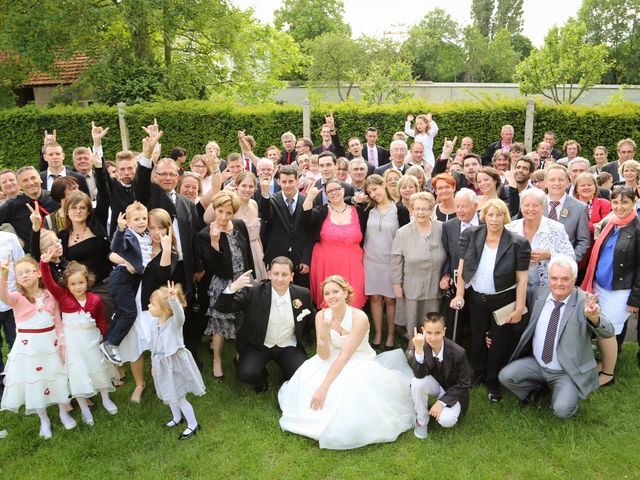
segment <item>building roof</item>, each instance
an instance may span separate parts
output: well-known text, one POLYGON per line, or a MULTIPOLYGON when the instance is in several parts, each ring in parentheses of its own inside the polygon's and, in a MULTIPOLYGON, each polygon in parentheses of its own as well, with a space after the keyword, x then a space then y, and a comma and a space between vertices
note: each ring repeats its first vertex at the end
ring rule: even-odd
MULTIPOLYGON (((90 59, 87 55, 79 54, 73 58, 55 62, 55 69, 59 71, 56 73, 43 73, 39 72, 32 75, 21 87, 53 86, 70 84, 77 80, 84 71, 89 65, 90 59)), ((0 53, 0 62, 4 61, 7 57, 7 53, 0 53)))

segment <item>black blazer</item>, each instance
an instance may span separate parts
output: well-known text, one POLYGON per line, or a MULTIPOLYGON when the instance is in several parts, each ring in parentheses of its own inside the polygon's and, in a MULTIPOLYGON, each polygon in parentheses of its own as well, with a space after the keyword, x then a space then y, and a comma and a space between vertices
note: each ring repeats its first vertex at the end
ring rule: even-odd
POLYGON ((409 358, 409 363, 416 378, 423 378, 431 374, 438 382, 445 391, 445 394, 438 399, 447 405, 447 407, 452 407, 456 402, 460 402, 461 408, 461 415, 465 414, 468 408, 469 402, 470 376, 465 349, 448 338, 444 338, 444 352, 442 368, 437 368, 432 349, 427 342, 424 346, 424 359, 423 363, 418 363, 415 359, 413 349, 409 358))
MULTIPOLYGON (((175 205, 167 193, 158 185, 150 181, 152 169, 139 164, 136 172, 135 183, 135 198, 142 203, 150 210, 156 208, 161 208, 167 211, 173 219, 177 219, 179 232, 174 232, 179 235, 182 249, 185 289, 185 294, 189 299, 192 291, 194 272, 203 272, 202 258, 198 250, 196 238, 199 224, 198 214, 194 203, 182 195, 176 194, 176 201, 175 205)), ((178 277, 183 276, 178 273, 178 277)))
POLYGON ((119 214, 124 212, 129 205, 135 201, 135 179, 128 188, 124 186, 117 180, 109 177, 108 181, 110 194, 110 202, 111 212, 109 233, 111 237, 117 228, 117 219, 119 214))
POLYGON ((265 248, 264 260, 267 265, 276 257, 281 256, 289 257, 293 262, 295 267, 302 263, 310 266, 313 245, 311 231, 302 224, 302 206, 306 197, 299 194, 294 214, 290 215, 282 194, 278 193, 271 195, 268 199, 260 196, 258 204, 260 218, 265 222, 270 229, 270 236, 265 248))
POLYGON ((493 156, 498 149, 501 149, 502 145, 502 139, 492 143, 488 146, 486 151, 482 158, 482 166, 492 166, 492 160, 493 156))
POLYGON ((613 182, 616 183, 620 181, 620 177, 619 170, 620 164, 618 160, 615 161, 611 162, 610 162, 605 165, 602 170, 612 175, 613 179, 613 182))
MULTIPOLYGON (((236 334, 236 342, 238 349, 242 349, 243 344, 249 344, 258 349, 263 347, 269 319, 272 295, 272 286, 270 280, 263 280, 257 284, 243 289, 233 294, 221 294, 214 305, 215 309, 224 313, 230 313, 244 311, 245 315, 245 321, 236 334)), ((305 324, 315 319, 316 310, 311 300, 310 291, 305 288, 290 284, 289 291, 292 302, 291 306, 295 323, 294 331, 297 342, 297 348, 304 351, 302 339, 305 324), (298 316, 306 309, 311 312, 298 322, 298 316), (293 304, 294 300, 300 300, 301 304, 297 309, 293 304)))
MULTIPOLYGON (((344 190, 344 197, 353 197, 355 193, 353 186, 349 184, 344 182, 340 182, 344 190)), ((314 206, 322 206, 322 191, 314 200, 314 206)), ((319 189, 324 190, 324 184, 322 178, 316 182, 314 186, 319 189)))
MULTIPOLYGON (((25 252, 30 251, 32 226, 30 218, 31 213, 26 205, 28 204, 34 208, 34 200, 22 192, 14 198, 6 200, 0 207, 0 224, 6 223, 10 223, 19 238, 23 242, 25 252)), ((40 207, 49 213, 53 212, 59 208, 59 204, 52 199, 48 191, 43 190, 37 201, 40 207)), ((45 216, 44 211, 41 211, 42 216, 45 216)))
MULTIPOLYGON (((380 146, 376 145, 377 154, 378 160, 378 167, 382 166, 390 162, 390 154, 388 150, 380 146)), ((365 143, 362 150, 362 155, 365 160, 370 161, 368 157, 369 153, 369 146, 365 143)))
MULTIPOLYGON (((338 133, 337 132, 331 136, 332 143, 329 148, 329 152, 330 151, 335 154, 336 157, 345 157, 345 150, 343 146, 340 141, 338 133)), ((318 145, 312 149, 312 154, 319 154, 323 152, 322 145, 318 145)))
POLYGON ((279 163, 282 165, 289 165, 296 161, 297 153, 297 152, 294 148, 291 152, 287 152, 284 148, 281 152, 280 161, 279 163), (290 154, 290 162, 288 161, 288 157, 290 154))
POLYGON ((443 266, 441 274, 449 273, 452 279, 455 279, 454 272, 458 267, 460 258, 459 248, 458 248, 460 237, 461 221, 456 217, 442 223, 442 241, 443 247, 447 255, 447 258, 443 266))
MULTIPOLYGON (((79 190, 91 196, 88 185, 84 176, 74 171, 70 167, 66 166, 65 167, 66 176, 74 177, 78 182, 79 190)), ((42 183, 43 189, 47 189, 47 170, 45 170, 40 172, 40 176, 42 183)))
MULTIPOLYGON (((497 251, 495 266, 493 273, 495 288, 497 292, 510 288, 516 283, 516 271, 528 271, 531 253, 531 248, 528 240, 506 229, 503 229, 497 251)), ((459 255, 464 261, 462 276, 465 282, 470 282, 477 270, 481 258, 487 235, 487 225, 467 228, 460 236, 459 245, 459 255)))
MULTIPOLYGON (((388 169, 393 168, 393 166, 392 162, 388 162, 388 163, 382 166, 376 168, 374 173, 382 176, 388 169)), ((409 167, 409 166, 405 164, 400 171, 403 175, 407 172, 406 171, 409 167)))
MULTIPOLYGON (((614 249, 613 262, 613 290, 619 290, 632 289, 627 301, 627 305, 636 307, 640 307, 640 220, 637 216, 633 221, 620 229, 614 249)), ((607 236, 607 240, 613 233, 613 229, 607 236)), ((607 223, 603 221, 603 227, 607 223)))
MULTIPOLYGON (((211 246, 210 227, 206 226, 197 235, 200 250, 204 264, 205 276, 209 281, 214 274, 223 279, 233 280, 233 272, 231 252, 226 232, 222 232, 220 236, 219 243, 220 251, 216 250, 211 246)), ((250 270, 254 270, 254 266, 248 231, 246 225, 243 220, 234 220, 232 222, 237 235, 238 244, 243 256, 245 271, 250 270)))

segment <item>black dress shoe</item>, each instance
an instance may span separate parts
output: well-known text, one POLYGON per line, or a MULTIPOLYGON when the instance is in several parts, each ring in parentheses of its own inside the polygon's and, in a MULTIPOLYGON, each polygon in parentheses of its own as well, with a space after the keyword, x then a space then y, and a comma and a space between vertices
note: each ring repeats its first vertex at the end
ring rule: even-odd
POLYGON ((492 402, 496 402, 496 403, 501 401, 501 395, 499 394, 489 393, 488 396, 489 401, 492 402))
POLYGON ((476 387, 485 383, 485 375, 483 374, 474 374, 471 381, 471 387, 476 387))
POLYGON ((214 374, 213 376, 215 380, 217 383, 221 383, 223 382, 225 377, 224 374, 219 376, 217 376, 214 374))
POLYGON ((266 383, 262 385, 256 385, 254 388, 255 392, 257 395, 261 395, 268 391, 269 387, 268 383, 266 383))
POLYGON ((182 432, 178 438, 180 439, 178 440, 185 440, 194 436, 200 429, 200 425, 198 423, 195 428, 191 429, 192 428, 186 428, 187 433, 183 432, 182 432))
POLYGON ((172 428, 181 424, 182 422, 183 424, 183 418, 176 422, 174 419, 173 421, 173 419, 163 425, 168 428, 172 428))

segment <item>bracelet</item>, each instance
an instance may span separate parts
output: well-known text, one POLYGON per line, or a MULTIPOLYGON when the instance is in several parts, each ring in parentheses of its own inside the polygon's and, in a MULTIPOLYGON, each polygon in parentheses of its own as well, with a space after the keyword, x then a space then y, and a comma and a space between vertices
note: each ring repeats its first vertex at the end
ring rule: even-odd
POLYGON ((212 169, 211 173, 212 175, 219 174, 221 173, 219 169, 214 171, 212 169))

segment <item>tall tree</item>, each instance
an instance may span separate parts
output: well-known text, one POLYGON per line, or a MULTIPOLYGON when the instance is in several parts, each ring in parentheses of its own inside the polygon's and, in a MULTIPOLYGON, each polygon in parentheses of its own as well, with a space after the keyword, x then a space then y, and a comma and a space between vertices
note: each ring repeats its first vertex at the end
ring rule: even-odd
POLYGON ((326 33, 334 33, 346 36, 351 36, 351 27, 344 21, 344 0, 284 0, 282 7, 274 11, 274 24, 276 28, 287 31, 299 44, 317 37, 326 33))
POLYGON ((420 79, 444 82, 461 80, 465 67, 465 59, 460 37, 460 26, 444 9, 436 8, 426 14, 420 22, 410 28, 407 39, 401 49, 411 60, 413 74, 420 79))
POLYGON ((361 95, 366 102, 378 104, 400 101, 411 96, 402 86, 413 84, 411 68, 408 57, 400 49, 400 45, 390 39, 380 39, 364 36, 357 40, 364 52, 363 63, 365 65, 361 73, 361 78, 359 82, 361 95))
POLYGON ((471 7, 471 18, 473 22, 473 26, 476 27, 479 32, 486 37, 490 37, 492 32, 492 25, 495 6, 495 0, 472 0, 471 7))
POLYGON ((555 26, 547 33, 543 47, 536 50, 516 67, 515 80, 520 83, 520 90, 523 95, 539 94, 551 99, 556 103, 573 103, 589 88, 599 82, 603 75, 611 65, 606 61, 608 48, 604 45, 592 45, 587 42, 587 28, 585 24, 571 18, 563 27, 559 28, 555 26))
POLYGON ((492 32, 494 35, 502 29, 506 29, 512 34, 522 33, 524 16, 523 11, 523 0, 498 0, 496 9, 492 25, 492 32))

